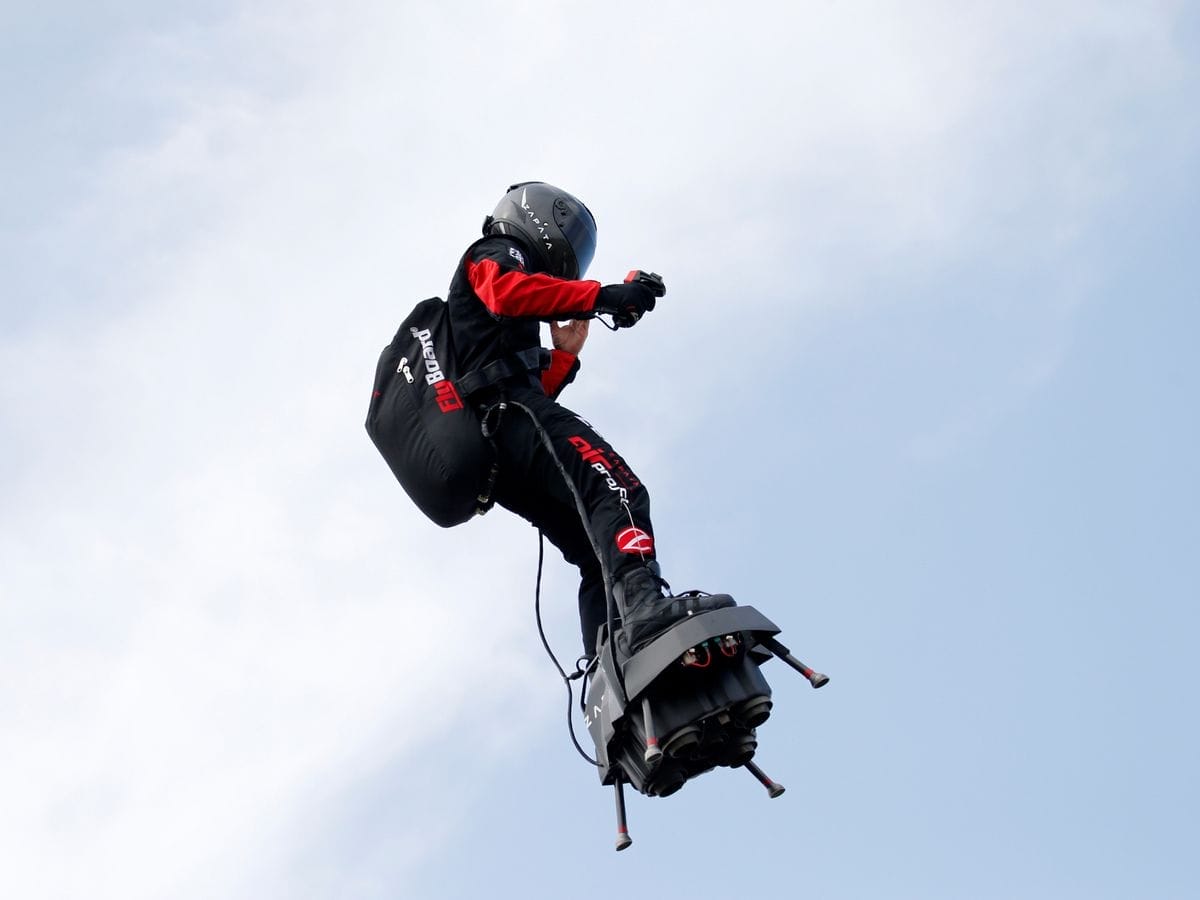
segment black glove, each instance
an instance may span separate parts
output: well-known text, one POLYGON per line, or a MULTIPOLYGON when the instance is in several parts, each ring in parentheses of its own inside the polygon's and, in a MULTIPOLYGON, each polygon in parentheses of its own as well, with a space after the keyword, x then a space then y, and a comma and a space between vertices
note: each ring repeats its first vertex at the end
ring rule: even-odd
POLYGON ((637 323, 643 315, 655 308, 657 296, 661 296, 661 292, 639 279, 624 283, 607 285, 601 288, 595 301, 594 312, 611 314, 616 327, 631 327, 637 323))

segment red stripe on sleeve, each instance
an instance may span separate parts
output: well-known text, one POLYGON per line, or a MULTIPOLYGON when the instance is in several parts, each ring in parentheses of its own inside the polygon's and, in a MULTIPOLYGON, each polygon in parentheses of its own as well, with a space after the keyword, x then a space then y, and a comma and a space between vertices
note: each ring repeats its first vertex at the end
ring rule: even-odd
POLYGON ((478 262, 467 260, 467 272, 471 287, 493 315, 512 317, 545 317, 587 312, 592 311, 600 286, 600 282, 566 280, 539 273, 531 274, 513 270, 503 272, 496 260, 484 259, 478 262))
POLYGON ((554 349, 552 353, 550 366, 541 372, 541 380, 543 388, 548 397, 554 398, 562 388, 565 381, 570 374, 577 360, 576 356, 565 351, 554 349))

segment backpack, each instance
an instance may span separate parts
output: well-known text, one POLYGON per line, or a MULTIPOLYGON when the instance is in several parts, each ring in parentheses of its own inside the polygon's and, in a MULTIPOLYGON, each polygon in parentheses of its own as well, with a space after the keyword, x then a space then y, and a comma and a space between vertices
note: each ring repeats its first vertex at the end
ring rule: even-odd
POLYGON ((472 394, 507 377, 542 367, 544 351, 537 347, 494 362, 476 372, 460 373, 446 301, 434 296, 417 304, 379 357, 365 426, 370 438, 407 494, 424 514, 441 527, 453 527, 489 510, 492 504, 491 489, 498 472, 494 444, 485 433, 481 415, 468 400, 472 394))

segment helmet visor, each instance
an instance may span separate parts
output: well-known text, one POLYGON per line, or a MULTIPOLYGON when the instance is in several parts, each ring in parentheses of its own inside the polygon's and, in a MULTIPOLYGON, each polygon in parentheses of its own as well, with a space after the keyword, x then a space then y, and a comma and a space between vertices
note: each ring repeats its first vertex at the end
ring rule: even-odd
POLYGON ((572 250, 576 264, 575 274, 565 273, 568 278, 582 279, 592 261, 596 247, 597 232, 594 220, 587 208, 579 203, 579 209, 572 210, 572 214, 564 217, 558 223, 567 244, 572 250))

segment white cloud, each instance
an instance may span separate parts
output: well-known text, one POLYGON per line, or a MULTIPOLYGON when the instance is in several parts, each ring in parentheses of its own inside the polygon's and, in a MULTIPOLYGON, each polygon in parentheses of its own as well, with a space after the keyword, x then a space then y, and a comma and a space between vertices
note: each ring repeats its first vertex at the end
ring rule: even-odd
MULTIPOLYGON (((960 4, 765 5, 760 17, 719 5, 617 5, 604 14, 540 5, 338 8, 260 7, 215 25, 118 35, 106 83, 160 111, 146 127, 96 161, 89 194, 63 210, 42 238, 47 295, 76 294, 74 311, 54 306, 0 344, 3 429, 6 503, 0 517, 4 844, 19 851, 4 879, 12 896, 181 896, 195 872, 218 869, 223 891, 243 891, 256 847, 300 840, 287 813, 326 800, 317 785, 346 785, 346 770, 372 772, 454 725, 481 734, 504 721, 470 722, 469 689, 484 677, 499 700, 518 698, 533 677, 528 616, 533 532, 499 514, 451 534, 419 521, 361 430, 374 357, 411 302, 444 289, 457 253, 506 182, 542 176, 576 189, 598 211, 602 240, 593 275, 611 280, 634 264, 662 270, 671 287, 659 325, 612 337, 595 329, 583 378, 566 402, 631 436, 625 451, 641 470, 703 412, 670 393, 626 409, 627 372, 651 358, 650 380, 682 370, 704 393, 720 376, 695 358, 737 316, 772 322, 754 331, 765 348, 787 344, 799 309, 874 301, 854 286, 889 263, 932 268, 992 240, 1005 253, 1027 240, 1066 241, 1122 181, 1122 108, 1155 96, 1179 71, 1168 22, 1176 7, 1063 4, 1035 15, 960 4)), ((967 426, 950 422, 913 444, 918 452, 943 452, 967 426)), ((454 811, 422 821, 429 835, 412 857, 448 838, 454 811)))

